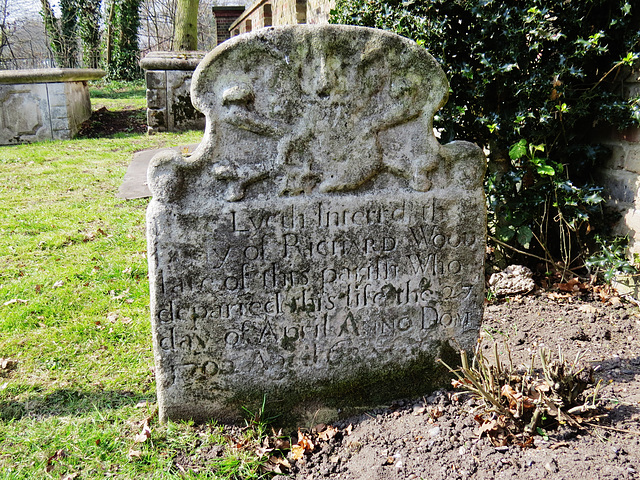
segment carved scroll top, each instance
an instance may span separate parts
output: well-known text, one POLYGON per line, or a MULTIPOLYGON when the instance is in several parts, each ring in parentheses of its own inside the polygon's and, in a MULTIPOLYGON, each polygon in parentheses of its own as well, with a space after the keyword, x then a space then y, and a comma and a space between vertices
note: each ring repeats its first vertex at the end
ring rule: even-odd
POLYGON ((430 188, 429 174, 437 165, 440 147, 432 133, 432 116, 446 102, 448 83, 440 66, 424 49, 408 39, 383 31, 358 27, 297 25, 264 29, 231 39, 208 54, 197 68, 192 81, 192 102, 207 116, 207 129, 203 145, 188 162, 213 164, 212 172, 217 179, 227 183, 225 198, 230 201, 241 200, 250 184, 271 180, 278 195, 294 195, 354 190, 384 171, 406 178, 415 190, 426 190, 430 188))

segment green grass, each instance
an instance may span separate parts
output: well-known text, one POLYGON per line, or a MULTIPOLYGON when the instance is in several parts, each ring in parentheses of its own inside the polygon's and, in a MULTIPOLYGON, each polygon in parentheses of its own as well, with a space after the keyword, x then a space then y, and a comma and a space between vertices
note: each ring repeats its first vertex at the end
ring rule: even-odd
POLYGON ((103 80, 98 82, 94 82, 89 89, 94 109, 104 106, 109 110, 113 110, 125 108, 146 109, 146 86, 144 81, 127 82, 119 81, 107 81, 103 80))
MULTIPOLYGON (((184 424, 159 425, 155 416, 155 388, 148 308, 149 302, 146 255, 145 212, 148 200, 124 200, 114 197, 133 154, 138 150, 196 143, 203 137, 201 132, 142 135, 120 135, 116 138, 86 139, 5 147, 0 147, 0 359, 15 359, 15 368, 0 370, 0 479, 67 478, 252 478, 261 462, 254 456, 233 449, 218 459, 208 460, 199 453, 225 441, 219 428, 211 426, 197 428, 184 424), (147 417, 151 417, 151 438, 139 444, 134 441, 147 417), (199 458, 192 472, 179 468, 176 459, 186 455, 199 458)), ((95 105, 108 103, 112 110, 144 101, 143 85, 104 86, 92 89, 95 105)))

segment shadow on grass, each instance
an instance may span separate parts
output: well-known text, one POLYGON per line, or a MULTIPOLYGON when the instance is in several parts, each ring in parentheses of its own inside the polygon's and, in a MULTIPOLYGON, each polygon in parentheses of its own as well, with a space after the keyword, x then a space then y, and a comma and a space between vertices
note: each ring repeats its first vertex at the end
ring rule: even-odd
POLYGON ((113 391, 89 392, 70 389, 60 389, 44 394, 35 393, 22 400, 6 400, 0 401, 0 421, 20 420, 24 417, 43 418, 55 416, 81 415, 98 411, 113 410, 127 406, 132 407, 144 401, 151 403, 156 402, 155 393, 145 394, 137 394, 127 391, 113 391))

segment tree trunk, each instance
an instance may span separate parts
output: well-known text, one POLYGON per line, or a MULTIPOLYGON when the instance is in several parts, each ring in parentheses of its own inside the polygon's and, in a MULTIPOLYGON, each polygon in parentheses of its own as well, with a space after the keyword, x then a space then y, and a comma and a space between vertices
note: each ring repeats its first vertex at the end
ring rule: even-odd
POLYGON ((113 38, 114 36, 113 25, 115 18, 115 0, 111 0, 109 7, 109 14, 107 22, 106 43, 106 64, 108 68, 112 65, 113 59, 113 38))
POLYGON ((177 2, 174 39, 173 46, 174 51, 197 50, 197 23, 199 0, 178 0, 177 2))

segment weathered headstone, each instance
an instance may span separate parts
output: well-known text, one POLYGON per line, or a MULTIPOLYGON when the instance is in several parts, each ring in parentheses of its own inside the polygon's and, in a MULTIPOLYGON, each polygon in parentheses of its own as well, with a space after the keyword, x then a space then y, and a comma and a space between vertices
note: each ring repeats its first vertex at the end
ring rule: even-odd
POLYGON ((359 407, 423 393, 441 384, 445 375, 434 359, 459 347, 471 350, 478 336, 484 295, 483 262, 486 218, 482 182, 486 162, 480 148, 463 141, 440 146, 433 133, 432 118, 445 101, 449 86, 439 65, 425 50, 409 40, 386 32, 358 27, 298 25, 265 29, 229 40, 211 52, 196 69, 192 86, 193 103, 207 118, 206 136, 198 149, 188 158, 170 151, 153 159, 148 181, 154 197, 148 209, 148 231, 152 321, 160 418, 235 421, 242 417, 241 407, 261 402, 264 394, 270 409, 286 413, 284 421, 299 421, 309 415, 359 407))

